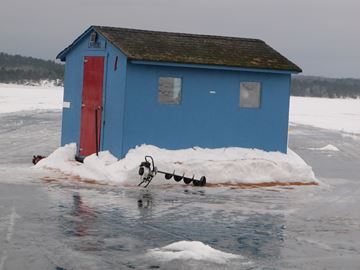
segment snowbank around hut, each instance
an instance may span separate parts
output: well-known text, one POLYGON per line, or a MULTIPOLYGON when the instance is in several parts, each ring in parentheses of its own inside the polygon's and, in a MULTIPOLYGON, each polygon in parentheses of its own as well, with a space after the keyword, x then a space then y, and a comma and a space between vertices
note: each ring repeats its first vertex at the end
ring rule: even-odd
POLYGON ((242 258, 242 256, 224 252, 215 249, 199 241, 179 241, 161 248, 157 248, 148 250, 147 256, 152 257, 161 261, 184 260, 199 260, 221 264, 224 264, 228 262, 228 260, 242 258))
MULTIPOLYGON (((173 172, 182 175, 199 178, 204 175, 207 179, 207 183, 224 184, 284 182, 301 182, 305 183, 317 181, 311 168, 295 153, 288 148, 288 154, 277 152, 266 152, 261 150, 232 147, 228 148, 206 149, 197 147, 180 150, 171 150, 163 149, 150 145, 142 145, 130 150, 124 158, 118 161, 109 151, 100 152, 98 157, 94 154, 85 158, 83 164, 75 161, 76 144, 72 143, 59 148, 48 157, 40 161, 34 168, 56 169, 66 174, 109 183, 118 183, 128 185, 136 185, 139 181, 138 171, 139 165, 144 159, 145 155, 150 155, 154 158, 155 164, 159 170, 173 172)), ((174 181, 165 180, 163 174, 158 174, 153 180, 152 185, 169 183, 178 184, 174 181)))

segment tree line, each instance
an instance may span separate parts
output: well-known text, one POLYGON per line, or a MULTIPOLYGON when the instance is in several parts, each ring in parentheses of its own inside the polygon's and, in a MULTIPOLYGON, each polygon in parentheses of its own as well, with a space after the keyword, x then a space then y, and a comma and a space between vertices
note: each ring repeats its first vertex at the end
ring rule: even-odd
POLYGON ((360 79, 345 78, 341 79, 326 78, 322 77, 306 76, 294 76, 292 79, 292 89, 291 93, 295 96, 320 97, 333 98, 360 98, 360 79))
POLYGON ((31 57, 26 57, 19 55, 11 55, 4 53, 0 52, 0 83, 6 83, 25 84, 30 82, 34 83, 38 83, 44 80, 53 81, 58 85, 63 85, 64 69, 64 65, 56 63, 50 60, 44 60, 31 57))

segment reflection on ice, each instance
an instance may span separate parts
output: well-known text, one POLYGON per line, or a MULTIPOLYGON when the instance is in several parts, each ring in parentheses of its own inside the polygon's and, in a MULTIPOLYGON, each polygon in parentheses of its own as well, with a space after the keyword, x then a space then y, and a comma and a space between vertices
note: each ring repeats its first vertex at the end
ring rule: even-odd
POLYGON ((74 235, 79 236, 85 236, 89 234, 89 228, 94 222, 95 217, 96 219, 96 215, 92 209, 84 204, 79 193, 75 193, 74 195, 73 193, 73 208, 72 215, 79 218, 79 220, 74 222, 73 233, 74 235))
MULTIPOLYGON (((78 187, 69 195, 59 198, 61 202, 60 230, 64 236, 64 241, 75 250, 83 252, 95 252, 99 254, 106 252, 107 256, 116 253, 117 258, 130 262, 132 266, 148 264, 144 256, 152 250, 149 260, 160 267, 168 268, 171 261, 187 260, 185 257, 204 262, 212 269, 211 263, 223 263, 227 260, 226 256, 222 257, 206 252, 207 247, 203 246, 195 252, 192 248, 200 245, 185 245, 183 249, 174 253, 174 249, 168 250, 166 246, 170 243, 185 241, 189 242, 198 241, 210 245, 213 249, 234 255, 238 261, 229 263, 235 267, 241 262, 242 269, 247 269, 249 261, 262 261, 275 260, 279 258, 283 246, 285 225, 282 210, 285 208, 287 197, 280 193, 260 190, 237 190, 227 189, 176 187, 169 189, 163 189, 158 187, 151 189, 127 188, 119 190, 115 187, 98 186, 94 189, 83 189, 78 187), (265 202, 269 203, 265 208, 261 205, 265 202), (164 250, 153 249, 163 246, 164 250), (239 253, 246 258, 236 257, 239 253)), ((74 187, 58 186, 59 188, 71 191, 74 187)), ((188 269, 195 269, 192 265, 188 269)))

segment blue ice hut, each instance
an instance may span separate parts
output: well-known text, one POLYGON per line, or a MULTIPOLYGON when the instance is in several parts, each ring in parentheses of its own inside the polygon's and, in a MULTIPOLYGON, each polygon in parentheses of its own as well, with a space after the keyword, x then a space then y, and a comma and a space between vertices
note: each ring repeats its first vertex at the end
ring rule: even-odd
POLYGON ((66 62, 65 71, 65 83, 61 145, 77 142, 79 156, 86 156, 100 150, 109 150, 119 158, 123 157, 129 149, 142 144, 150 144, 169 149, 178 149, 198 146, 207 148, 228 147, 232 146, 287 152, 289 103, 291 80, 291 74, 301 72, 300 68, 262 41, 255 39, 150 31, 98 26, 91 26, 69 46, 56 57, 66 62))

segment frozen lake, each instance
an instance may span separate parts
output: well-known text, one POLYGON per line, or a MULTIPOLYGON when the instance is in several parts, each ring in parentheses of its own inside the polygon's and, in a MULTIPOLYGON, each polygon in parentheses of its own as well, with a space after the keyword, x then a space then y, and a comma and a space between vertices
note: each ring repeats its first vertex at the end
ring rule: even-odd
POLYGON ((0 114, 0 151, 2 155, 0 162, 0 270, 11 269, 224 269, 360 269, 360 136, 325 130, 299 125, 291 127, 289 146, 310 164, 323 185, 302 187, 277 187, 252 189, 202 188, 177 186, 164 188, 153 186, 146 190, 141 188, 129 188, 80 182, 55 172, 41 172, 30 169, 32 154, 48 154, 59 145, 61 113, 43 110, 0 114), (147 250, 162 247, 181 240, 200 241, 216 249, 241 256, 223 263, 193 260, 167 260, 149 255, 147 250), (319 150, 329 144, 336 146, 340 151, 319 150))

